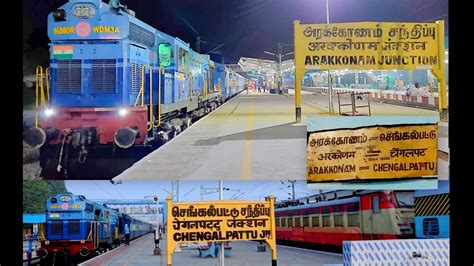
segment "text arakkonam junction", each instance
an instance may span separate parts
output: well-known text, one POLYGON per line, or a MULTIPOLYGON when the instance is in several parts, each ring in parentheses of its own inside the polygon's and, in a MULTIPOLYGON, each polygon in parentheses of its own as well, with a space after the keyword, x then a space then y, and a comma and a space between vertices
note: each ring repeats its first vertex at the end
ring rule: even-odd
POLYGON ((299 20, 294 20, 295 69, 295 96, 296 120, 301 121, 301 79, 307 70, 355 69, 360 70, 394 69, 409 70, 424 69, 431 70, 438 81, 439 104, 440 116, 442 120, 447 120, 447 109, 446 78, 444 56, 444 21, 440 20, 435 23, 381 22, 360 22, 321 24, 300 24, 299 20))

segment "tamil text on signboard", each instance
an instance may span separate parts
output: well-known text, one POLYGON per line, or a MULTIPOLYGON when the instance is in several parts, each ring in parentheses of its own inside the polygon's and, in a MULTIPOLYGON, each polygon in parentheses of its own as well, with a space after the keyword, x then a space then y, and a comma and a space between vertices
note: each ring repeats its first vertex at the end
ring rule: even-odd
POLYGON ((438 38, 439 38, 438 23, 409 23, 379 22, 359 22, 357 23, 313 24, 295 24, 295 38, 296 60, 295 65, 303 66, 307 69, 433 69, 439 69, 439 65, 444 62, 444 58, 439 58, 438 38))
POLYGON ((238 203, 232 202, 226 203, 215 202, 213 203, 191 203, 175 205, 171 209, 170 225, 168 229, 174 242, 228 241, 243 240, 262 240, 271 238, 271 223, 270 208, 269 203, 264 202, 258 203, 252 202, 238 203))
POLYGON ((167 264, 171 266, 171 258, 174 248, 177 243, 188 242, 216 242, 229 241, 252 240, 262 240, 269 244, 272 251, 272 262, 276 262, 276 240, 274 210, 274 196, 269 196, 267 201, 236 201, 228 200, 176 203, 171 203, 171 197, 167 197, 167 264))
POLYGON ((308 182, 338 181, 347 180, 370 179, 411 178, 437 175, 437 153, 438 137, 436 124, 428 124, 416 125, 377 126, 354 129, 329 130, 310 133, 307 146, 307 174, 308 182))

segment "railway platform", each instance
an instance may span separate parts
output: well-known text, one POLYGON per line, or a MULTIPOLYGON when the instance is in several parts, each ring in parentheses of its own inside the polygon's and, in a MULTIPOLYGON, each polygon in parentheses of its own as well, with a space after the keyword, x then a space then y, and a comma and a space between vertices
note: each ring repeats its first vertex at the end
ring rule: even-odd
MULTIPOLYGON (((113 250, 96 257, 79 265, 81 266, 110 265, 162 265, 166 266, 166 244, 165 239, 160 241, 160 247, 162 250, 162 255, 153 255, 154 245, 153 234, 149 234, 130 242, 130 246, 121 246, 113 250)), ((341 254, 331 253, 277 245, 278 265, 315 265, 317 266, 342 265, 343 259, 341 254)), ((257 252, 258 243, 250 241, 237 241, 230 243, 232 250, 231 256, 225 258, 225 264, 230 266, 263 265, 271 265, 271 252, 268 246, 265 252, 257 252)), ((173 255, 173 261, 172 265, 219 265, 219 258, 202 258, 198 256, 199 253, 196 247, 181 247, 182 252, 175 252, 173 255)))
MULTIPOLYGON (((168 179, 199 180, 230 179, 239 179, 246 180, 251 179, 278 180, 287 179, 306 180, 306 117, 310 115, 328 115, 328 98, 324 95, 316 95, 307 91, 302 91, 302 121, 297 123, 295 118, 294 96, 290 89, 288 95, 249 93, 243 92, 200 120, 185 131, 114 178, 114 182, 123 180, 168 179)), ((371 104, 372 115, 437 115, 439 112, 414 108, 375 102, 371 104)), ((447 138, 447 124, 439 123, 439 138, 447 138)), ((334 103, 337 105, 337 96, 334 103)))

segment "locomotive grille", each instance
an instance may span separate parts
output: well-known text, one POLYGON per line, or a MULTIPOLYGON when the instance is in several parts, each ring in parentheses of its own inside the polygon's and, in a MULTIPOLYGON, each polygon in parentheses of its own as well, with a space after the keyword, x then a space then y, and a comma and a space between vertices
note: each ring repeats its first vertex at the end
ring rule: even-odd
POLYGON ((71 234, 76 234, 80 233, 80 222, 78 221, 69 221, 68 224, 68 233, 71 234))
POLYGON ((99 93, 115 93, 116 89, 116 59, 96 59, 92 61, 92 92, 99 93))
POLYGON ((141 67, 142 65, 136 63, 132 63, 132 93, 138 93, 140 89, 141 83, 141 67))
POLYGON ((63 234, 63 221, 52 221, 51 224, 51 231, 50 233, 54 235, 61 234, 63 234))
POLYGON ((129 37, 132 41, 145 45, 149 47, 153 47, 155 42, 154 34, 151 32, 133 23, 130 23, 130 30, 129 37))
POLYGON ((64 60, 58 60, 57 75, 57 86, 58 92, 63 93, 81 93, 81 86, 82 60, 73 59, 66 59, 64 60))

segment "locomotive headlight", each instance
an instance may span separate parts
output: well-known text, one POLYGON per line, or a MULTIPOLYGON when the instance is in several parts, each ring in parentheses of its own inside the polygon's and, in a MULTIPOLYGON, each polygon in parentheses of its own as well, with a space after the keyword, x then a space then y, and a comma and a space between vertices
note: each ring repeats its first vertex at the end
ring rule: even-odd
POLYGON ((124 117, 125 116, 128 114, 128 110, 124 108, 121 108, 118 112, 120 116, 124 117))
POLYGON ((52 116, 56 113, 55 112, 52 108, 47 108, 44 112, 44 114, 48 117, 52 116))

